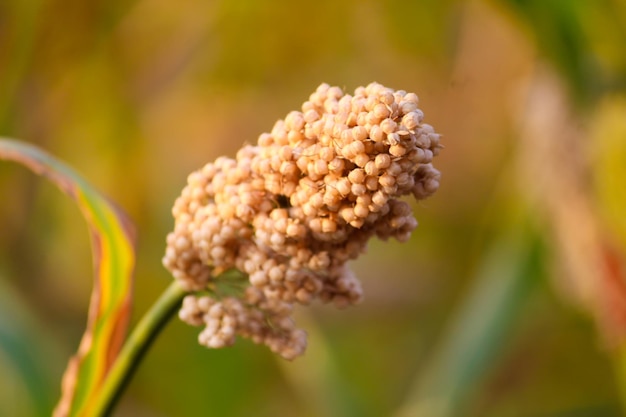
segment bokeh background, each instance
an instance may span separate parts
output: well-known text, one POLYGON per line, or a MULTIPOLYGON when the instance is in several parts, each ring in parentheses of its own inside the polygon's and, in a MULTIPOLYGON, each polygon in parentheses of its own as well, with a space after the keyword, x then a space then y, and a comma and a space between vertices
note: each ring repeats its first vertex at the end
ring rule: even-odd
MULTIPOLYGON (((126 210, 135 221, 139 235, 134 322, 172 279, 160 264, 165 236, 174 225, 169 211, 190 172, 221 155, 233 156, 241 144, 253 142, 325 81, 351 91, 372 81, 418 93, 427 121, 443 134, 444 149, 434 164, 443 174, 440 191, 414 208, 420 225, 409 243, 372 242, 368 254, 352 264, 367 292, 364 303, 343 311, 322 304, 298 311, 298 321, 310 332, 307 355, 290 363, 245 340, 225 350, 208 350, 196 344, 198 330, 173 319, 146 356, 114 416, 501 416, 623 416, 626 390, 626 3, 618 0, 413 0, 285 1, 226 0, 173 2, 161 0, 7 0, 0 2, 0 135, 37 144, 70 164, 126 210)), ((91 284, 91 258, 88 235, 77 208, 52 186, 15 164, 0 162, 0 331, 20 338, 0 338, 0 416, 49 415, 60 392, 60 378, 84 328, 91 284), (25 370, 9 358, 18 351, 33 359, 25 370)))

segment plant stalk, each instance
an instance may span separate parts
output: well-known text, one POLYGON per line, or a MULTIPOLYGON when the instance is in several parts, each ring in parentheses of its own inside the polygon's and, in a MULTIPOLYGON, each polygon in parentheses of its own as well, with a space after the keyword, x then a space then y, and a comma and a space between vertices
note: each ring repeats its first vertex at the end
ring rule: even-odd
POLYGON ((90 416, 105 417, 109 415, 124 389, 129 382, 143 357, 157 336, 171 317, 175 314, 183 298, 188 293, 174 280, 140 320, 130 334, 106 377, 102 387, 99 392, 94 407, 89 414, 90 416))

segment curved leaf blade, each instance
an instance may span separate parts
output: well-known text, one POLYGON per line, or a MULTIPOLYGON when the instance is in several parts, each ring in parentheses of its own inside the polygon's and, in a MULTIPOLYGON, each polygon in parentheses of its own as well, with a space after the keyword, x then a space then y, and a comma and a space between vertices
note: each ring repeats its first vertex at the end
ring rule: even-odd
POLYGON ((35 146, 14 140, 0 138, 0 158, 20 163, 39 175, 46 177, 76 202, 87 222, 91 238, 94 267, 94 284, 91 296, 87 326, 77 352, 70 360, 63 378, 62 396, 54 413, 55 417, 88 415, 95 396, 118 353, 125 338, 130 315, 135 251, 134 247, 135 235, 132 223, 124 212, 109 200, 101 195, 73 169, 35 146))

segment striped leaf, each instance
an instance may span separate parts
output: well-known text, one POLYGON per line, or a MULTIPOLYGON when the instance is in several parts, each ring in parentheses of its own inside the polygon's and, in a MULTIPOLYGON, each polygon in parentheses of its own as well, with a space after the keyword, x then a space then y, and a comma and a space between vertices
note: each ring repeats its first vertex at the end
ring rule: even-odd
POLYGON ((46 177, 75 201, 87 222, 91 239, 94 264, 94 284, 91 296, 87 326, 77 352, 70 360, 63 378, 62 396, 55 410, 54 416, 88 416, 97 392, 117 355, 126 336, 130 313, 135 255, 133 225, 123 211, 99 193, 77 173, 65 164, 36 147, 22 142, 0 138, 0 158, 20 163, 39 175, 46 177))

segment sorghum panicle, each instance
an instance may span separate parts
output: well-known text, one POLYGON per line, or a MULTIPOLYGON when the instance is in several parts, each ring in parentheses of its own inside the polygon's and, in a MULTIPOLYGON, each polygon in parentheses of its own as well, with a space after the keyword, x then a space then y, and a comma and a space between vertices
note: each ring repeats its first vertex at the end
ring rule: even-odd
POLYGON ((247 275, 249 283, 242 297, 187 295, 180 312, 180 318, 191 325, 205 326, 199 337, 200 343, 209 347, 230 346, 238 335, 266 345, 289 360, 303 353, 306 347, 306 333, 295 327, 291 314, 294 304, 308 304, 316 298, 343 307, 361 301, 362 290, 359 282, 347 267, 346 262, 359 256, 372 236, 406 241, 417 224, 409 205, 397 198, 411 193, 419 201, 438 190, 440 174, 430 163, 442 147, 432 126, 424 123, 416 94, 396 91, 374 83, 357 88, 354 95, 345 94, 340 88, 322 84, 302 106, 301 111, 293 111, 276 123, 271 132, 260 135, 257 145, 246 145, 238 151, 235 159, 221 157, 189 175, 187 184, 174 206, 175 230, 168 235, 164 264, 187 290, 200 292, 211 288, 219 272, 235 268, 247 275))

